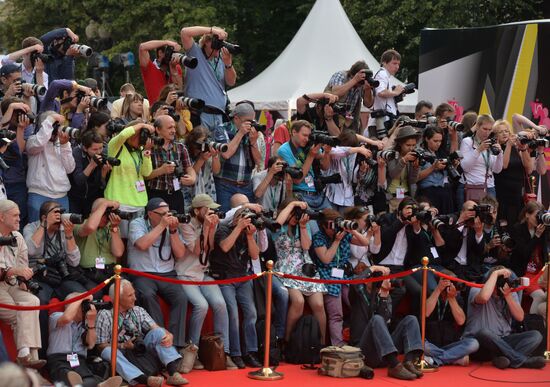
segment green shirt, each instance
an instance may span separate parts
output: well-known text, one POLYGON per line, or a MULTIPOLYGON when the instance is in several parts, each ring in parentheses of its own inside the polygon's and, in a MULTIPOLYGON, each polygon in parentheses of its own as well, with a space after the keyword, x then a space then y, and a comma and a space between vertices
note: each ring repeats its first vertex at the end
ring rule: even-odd
POLYGON ((116 259, 111 252, 111 236, 109 227, 99 228, 94 232, 85 237, 81 237, 78 235, 83 225, 75 225, 73 232, 75 239, 80 251, 81 257, 80 262, 80 266, 84 268, 94 268, 96 263, 96 258, 101 257, 105 258, 105 265, 116 263, 116 259))

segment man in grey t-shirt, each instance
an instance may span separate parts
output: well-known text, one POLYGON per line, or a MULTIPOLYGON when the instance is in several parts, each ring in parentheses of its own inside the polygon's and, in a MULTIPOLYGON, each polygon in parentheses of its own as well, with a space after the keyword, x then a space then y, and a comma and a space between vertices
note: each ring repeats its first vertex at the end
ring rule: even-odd
POLYGON ((474 337, 479 341, 481 353, 488 353, 494 366, 501 369, 509 368, 543 368, 545 364, 544 358, 540 356, 530 356, 541 342, 543 336, 537 331, 529 331, 518 333, 512 333, 512 319, 522 322, 525 316, 517 292, 513 292, 507 281, 513 273, 502 266, 495 266, 487 275, 485 284, 481 289, 477 288, 470 289, 468 304, 468 317, 463 337, 474 337))

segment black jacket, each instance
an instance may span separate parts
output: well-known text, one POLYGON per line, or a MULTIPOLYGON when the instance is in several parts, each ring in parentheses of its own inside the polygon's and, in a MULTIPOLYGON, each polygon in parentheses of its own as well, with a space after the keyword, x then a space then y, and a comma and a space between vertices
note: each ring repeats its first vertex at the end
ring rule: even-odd
POLYGON ((466 279, 475 281, 480 280, 483 273, 482 269, 484 248, 485 244, 483 238, 477 243, 474 230, 465 226, 468 231, 466 236, 467 240, 466 252, 467 258, 467 263, 465 267, 460 267, 461 265, 455 260, 462 246, 463 238, 463 233, 454 227, 444 227, 441 232, 442 236, 445 241, 445 247, 442 258, 443 266, 455 272, 457 275, 462 276, 466 279))
POLYGON ((548 255, 548 243, 547 238, 548 234, 546 230, 539 239, 535 236, 531 237, 528 228, 527 223, 515 223, 510 229, 510 235, 516 244, 516 245, 512 252, 510 267, 518 277, 524 276, 526 272, 527 266, 532 257, 534 251, 537 245, 542 246, 542 253, 541 255, 542 263, 544 263, 548 255))

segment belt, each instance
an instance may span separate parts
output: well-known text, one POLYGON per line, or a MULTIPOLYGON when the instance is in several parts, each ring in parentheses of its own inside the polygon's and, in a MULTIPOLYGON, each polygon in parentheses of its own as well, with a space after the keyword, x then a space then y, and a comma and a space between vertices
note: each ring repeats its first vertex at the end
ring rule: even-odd
POLYGON ((226 115, 225 111, 215 107, 207 105, 205 105, 202 110, 202 112, 209 114, 218 115, 226 115))
POLYGON ((221 177, 217 177, 217 179, 236 186, 242 187, 251 184, 251 181, 235 181, 225 178, 221 177))

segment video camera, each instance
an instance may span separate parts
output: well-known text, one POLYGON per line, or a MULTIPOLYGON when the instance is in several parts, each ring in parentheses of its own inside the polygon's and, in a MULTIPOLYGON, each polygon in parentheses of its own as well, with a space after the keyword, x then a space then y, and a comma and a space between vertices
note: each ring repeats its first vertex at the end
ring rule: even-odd
POLYGON ((213 35, 211 43, 211 48, 214 50, 219 50, 223 47, 224 47, 228 50, 230 54, 235 55, 242 53, 242 50, 239 45, 233 44, 220 39, 219 39, 218 35, 213 35))
MULTIPOLYGON (((416 86, 414 83, 407 83, 403 88, 403 92, 397 96, 394 97, 394 100, 396 104, 397 104, 403 101, 405 95, 407 94, 411 94, 415 92, 416 86)), ((392 90, 393 90, 397 87, 395 86, 396 85, 392 86, 392 90)))
POLYGON ((283 162, 279 161, 278 164, 282 165, 282 171, 278 173, 275 175, 283 179, 285 174, 289 174, 292 179, 300 179, 303 177, 303 173, 301 169, 296 167, 290 167, 287 162, 283 162))
POLYGON ((172 58, 176 58, 177 62, 183 67, 184 66, 193 69, 197 67, 198 62, 197 58, 191 56, 187 56, 183 54, 174 51, 174 47, 170 45, 166 45, 164 48, 164 56, 160 63, 162 65, 168 66, 172 60, 172 58))

